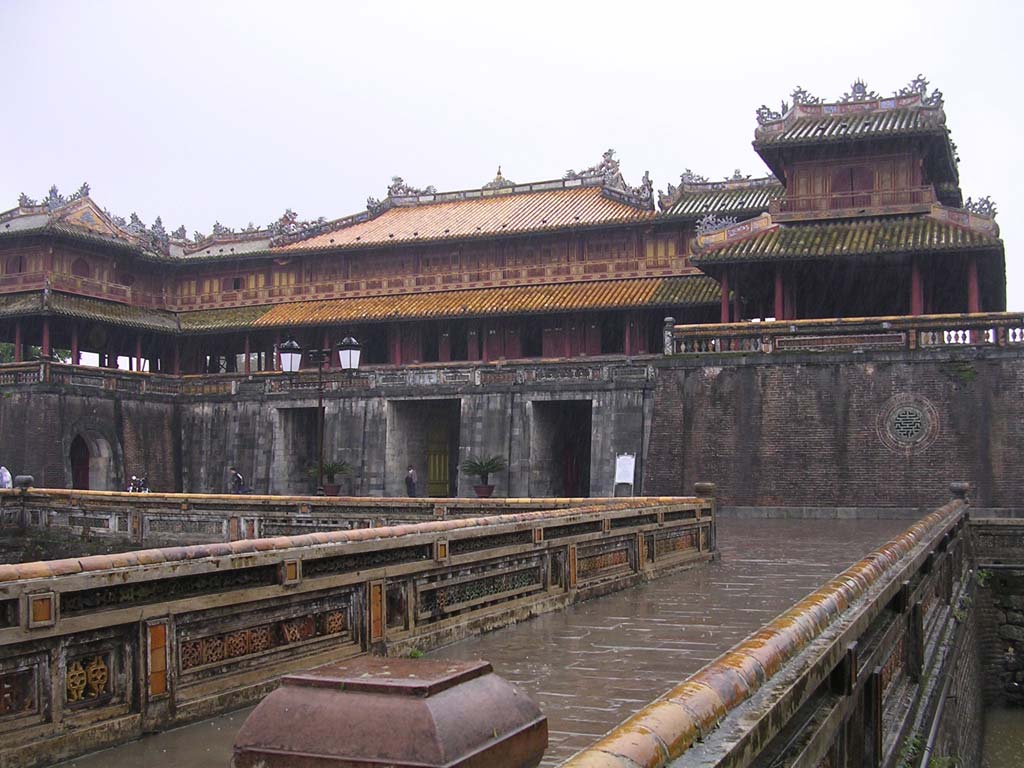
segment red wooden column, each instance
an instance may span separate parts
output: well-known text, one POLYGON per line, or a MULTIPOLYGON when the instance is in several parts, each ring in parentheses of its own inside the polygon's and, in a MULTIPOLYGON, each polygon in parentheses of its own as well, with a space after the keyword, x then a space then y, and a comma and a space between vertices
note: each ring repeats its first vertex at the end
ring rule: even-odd
POLYGON ((396 365, 401 365, 402 361, 402 341, 401 328, 397 323, 393 323, 388 328, 389 363, 396 365))
POLYGON ((247 332, 244 337, 244 373, 248 375, 251 373, 251 363, 250 358, 251 354, 250 349, 250 336, 247 332))
POLYGON ((721 308, 720 323, 728 323, 730 320, 729 297, 729 281, 728 272, 723 272, 721 279, 721 308))
POLYGON ((472 323, 467 325, 467 359, 470 361, 480 361, 479 325, 472 323))
POLYGON ((733 294, 733 314, 732 321, 737 322, 741 321, 742 317, 738 276, 734 279, 733 294))
POLYGON ((451 361, 451 326, 447 324, 443 324, 440 329, 438 345, 438 361, 444 363, 451 361))
POLYGON ((777 321, 785 319, 784 300, 784 294, 783 279, 781 267, 777 266, 775 270, 774 283, 774 315, 777 321))
POLYGON ((979 285, 977 257, 973 255, 969 257, 967 269, 967 301, 968 313, 977 313, 981 312, 980 304, 979 285))
POLYGON ((15 321, 14 362, 22 362, 23 358, 23 346, 22 329, 21 320, 15 321))
POLYGON ((507 359, 516 359, 522 357, 521 336, 521 322, 517 319, 509 319, 505 324, 504 347, 504 354, 507 359))
POLYGON ((135 356, 135 371, 142 371, 142 343, 141 334, 136 335, 135 356))
POLYGON ((912 262, 911 279, 911 293, 910 302, 911 310, 910 315, 915 316, 923 315, 923 293, 922 278, 918 261, 915 258, 912 262))
POLYGON ((71 328, 71 363, 74 365, 80 365, 80 356, 78 330, 77 323, 73 322, 71 328))
MULTIPOLYGON (((334 359, 334 353, 332 349, 330 330, 325 328, 323 338, 323 344, 321 348, 330 351, 324 362, 324 367, 328 369, 332 367, 332 363, 334 359)), ((246 372, 248 372, 248 362, 246 368, 246 372)))
POLYGON ((173 349, 173 372, 176 376, 181 374, 181 342, 175 339, 173 349))
POLYGON ((50 330, 49 317, 44 316, 42 322, 41 354, 44 357, 49 357, 51 352, 50 341, 50 330))
POLYGON ((275 334, 273 361, 273 371, 281 371, 281 361, 279 349, 281 342, 281 335, 279 330, 275 334))

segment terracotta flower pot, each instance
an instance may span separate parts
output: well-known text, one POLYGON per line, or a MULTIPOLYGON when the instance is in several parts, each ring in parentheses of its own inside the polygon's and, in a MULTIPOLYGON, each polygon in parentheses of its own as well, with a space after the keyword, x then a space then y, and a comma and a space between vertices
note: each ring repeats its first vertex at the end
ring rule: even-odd
POLYGON ((478 498, 490 498, 492 495, 495 487, 492 483, 488 485, 477 485, 473 486, 475 492, 478 498))
POLYGON ((326 483, 323 486, 324 491, 324 495, 329 496, 338 496, 341 488, 340 484, 326 483))

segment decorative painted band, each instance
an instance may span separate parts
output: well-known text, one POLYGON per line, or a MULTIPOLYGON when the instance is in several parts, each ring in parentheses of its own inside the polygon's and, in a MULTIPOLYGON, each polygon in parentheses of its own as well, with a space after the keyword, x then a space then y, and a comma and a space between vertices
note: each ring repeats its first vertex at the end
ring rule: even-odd
POLYGON ((280 552, 306 547, 330 545, 335 546, 372 540, 379 541, 479 529, 485 527, 579 518, 595 514, 615 516, 635 514, 638 509, 652 509, 681 504, 710 509, 711 500, 698 498, 634 497, 626 499, 584 500, 588 503, 561 509, 550 509, 475 517, 436 520, 431 522, 324 532, 219 543, 131 551, 117 554, 0 565, 0 583, 93 573, 129 568, 151 569, 162 572, 170 564, 201 560, 225 559, 224 565, 230 567, 233 558, 254 553, 280 552))
POLYGON ((563 763, 562 768, 662 768, 685 753, 694 743, 707 737, 730 711, 748 699, 792 658, 805 647, 932 533, 953 526, 965 513, 966 501, 960 497, 928 515, 797 603, 770 623, 643 709, 588 748, 563 763))

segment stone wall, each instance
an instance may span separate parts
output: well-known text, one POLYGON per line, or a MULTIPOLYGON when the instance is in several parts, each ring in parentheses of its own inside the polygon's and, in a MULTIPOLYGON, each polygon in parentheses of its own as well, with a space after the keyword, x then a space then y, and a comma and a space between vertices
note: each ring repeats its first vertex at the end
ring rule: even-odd
POLYGON ((1024 496, 1024 474, 1020 470, 1020 446, 1024 444, 1024 421, 1019 410, 1024 399, 1024 361, 1019 350, 972 350, 863 353, 865 354, 706 355, 677 358, 660 366, 654 393, 654 416, 644 478, 644 491, 659 494, 675 493, 702 477, 715 480, 723 506, 794 507, 921 507, 943 498, 949 478, 969 479, 975 486, 971 501, 983 507, 1019 507, 1024 496))
MULTIPOLYGON (((348 461, 354 474, 341 480, 343 494, 403 496, 406 466, 416 466, 422 495, 427 492, 426 441, 434 402, 445 402, 447 427, 459 436, 450 467, 469 457, 502 455, 510 467, 492 477, 496 496, 525 497, 560 493, 560 458, 548 455, 559 402, 590 403, 589 496, 614 496, 616 456, 636 455, 635 493, 678 496, 700 479, 717 481, 722 506, 782 509, 897 509, 916 514, 943 498, 950 477, 973 482, 972 501, 979 507, 1020 508, 1024 492, 1019 446, 1024 444, 1024 361, 1020 349, 988 347, 865 353, 709 354, 610 361, 562 362, 371 370, 354 380, 329 380, 325 397, 325 459, 348 461)), ((71 486, 69 448, 76 433, 110 449, 107 488, 123 487, 126 475, 146 470, 153 490, 204 493, 226 491, 228 465, 237 466, 254 493, 305 494, 315 487, 307 472, 315 457, 315 377, 188 377, 174 394, 153 394, 121 374, 65 367, 60 384, 0 382, 1 462, 51 488, 71 486)), ((456 494, 470 497, 478 480, 457 474, 456 494)))
POLYGON ((83 388, 28 387, 3 393, 0 404, 0 461, 15 474, 33 474, 37 485, 60 488, 71 486, 70 448, 76 435, 84 438, 92 455, 102 457, 102 469, 92 478, 94 490, 123 490, 132 474, 148 473, 151 485, 168 490, 180 489, 180 446, 176 406, 165 398, 117 397, 112 393, 83 388))
POLYGON ((978 617, 984 679, 985 704, 990 705, 1024 705, 1024 519, 976 519, 971 525, 979 571, 978 617))

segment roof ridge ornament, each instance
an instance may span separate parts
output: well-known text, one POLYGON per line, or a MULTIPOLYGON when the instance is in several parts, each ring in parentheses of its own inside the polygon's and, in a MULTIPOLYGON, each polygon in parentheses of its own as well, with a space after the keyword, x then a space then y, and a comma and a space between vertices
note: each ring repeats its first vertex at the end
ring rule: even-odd
POLYGON ((577 172, 571 168, 563 175, 563 180, 571 180, 593 178, 601 178, 607 183, 614 181, 616 176, 621 176, 619 161, 614 157, 615 153, 614 149, 610 148, 603 153, 601 162, 577 172))
POLYGON ((738 223, 737 217, 733 216, 718 216, 713 213, 708 213, 696 222, 696 234, 701 235, 706 234, 738 223))
POLYGON ((899 97, 915 95, 919 95, 924 105, 941 109, 944 105, 944 98, 942 92, 937 89, 933 89, 929 94, 928 89, 929 82, 922 74, 918 74, 909 84, 898 91, 894 91, 894 96, 899 97))
POLYGON ((416 188, 406 183, 402 177, 394 175, 388 188, 388 198, 401 197, 407 197, 425 195, 432 195, 437 193, 436 188, 432 185, 422 188, 416 188))
POLYGON ((810 92, 798 85, 791 94, 791 97, 794 105, 806 104, 811 105, 817 105, 822 103, 822 99, 811 94, 810 92))
POLYGON ((851 85, 849 92, 844 94, 840 103, 860 102, 874 100, 881 98, 879 94, 873 90, 869 90, 865 82, 861 78, 857 78, 851 85))
POLYGON ((963 205, 963 209, 980 216, 985 216, 994 219, 997 214, 997 210, 996 205, 989 195, 980 197, 976 200, 969 196, 963 205))
POLYGON ((500 165, 498 165, 496 175, 493 179, 482 186, 482 189, 487 190, 494 190, 515 187, 515 182, 509 180, 502 175, 502 170, 500 165))

